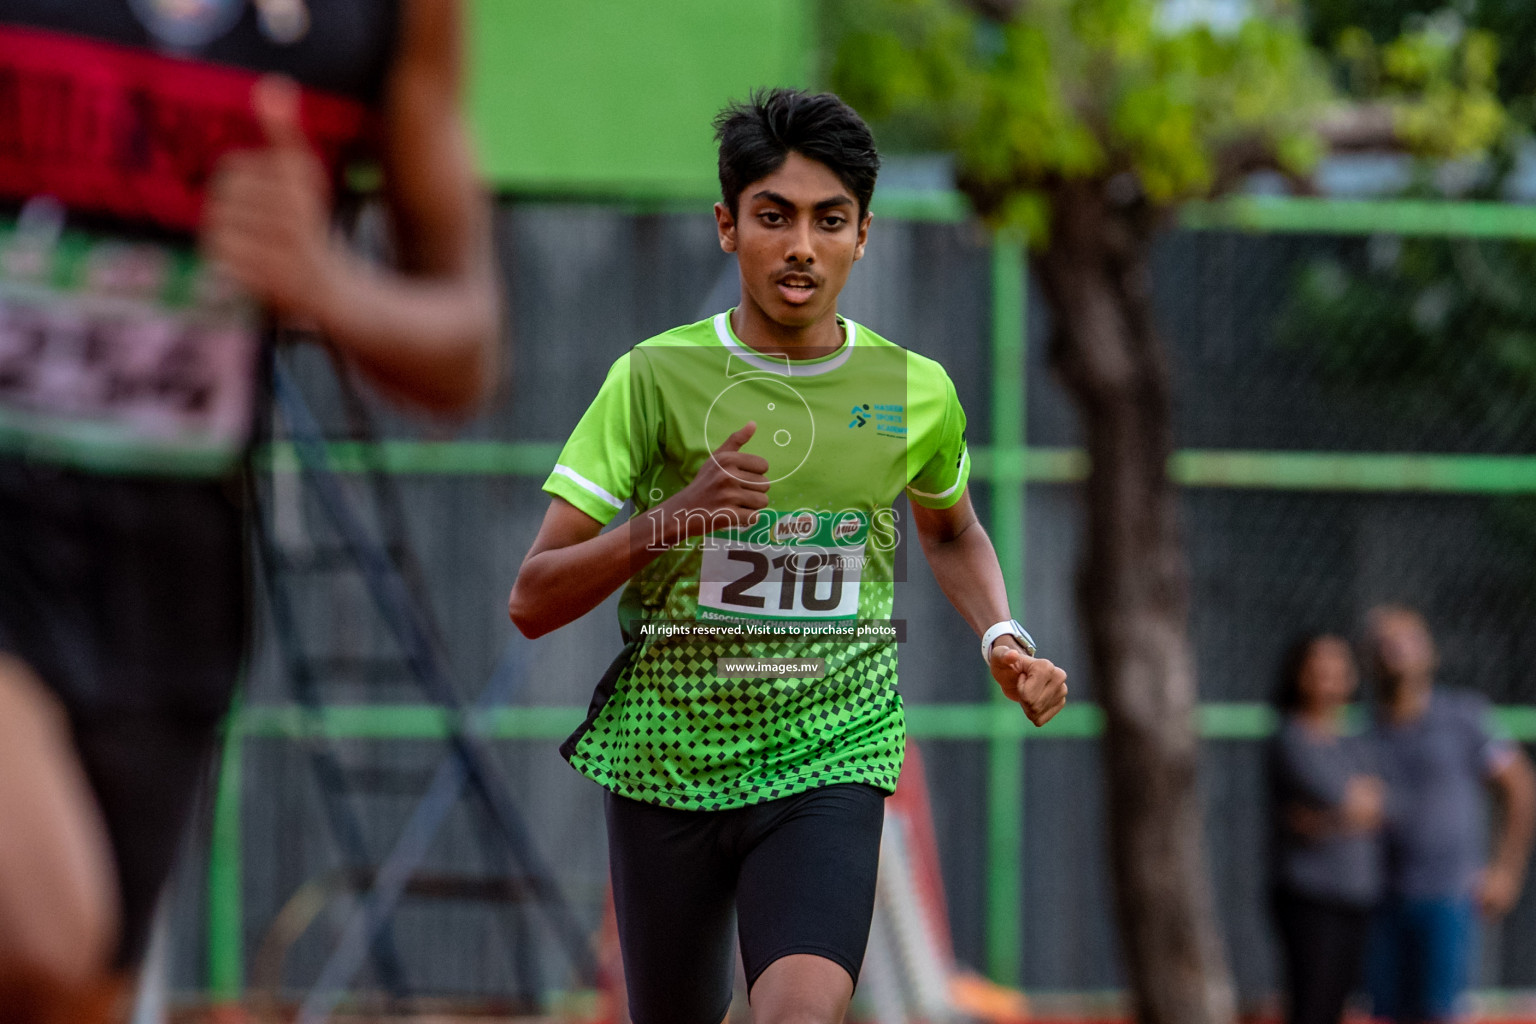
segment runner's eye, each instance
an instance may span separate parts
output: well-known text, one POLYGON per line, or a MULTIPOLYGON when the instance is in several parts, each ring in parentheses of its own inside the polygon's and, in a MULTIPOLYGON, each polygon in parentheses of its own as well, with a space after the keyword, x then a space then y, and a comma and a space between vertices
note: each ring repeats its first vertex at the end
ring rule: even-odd
POLYGON ((759 215, 760 219, 766 224, 775 225, 784 222, 785 219, 779 211, 773 210, 767 210, 759 215))

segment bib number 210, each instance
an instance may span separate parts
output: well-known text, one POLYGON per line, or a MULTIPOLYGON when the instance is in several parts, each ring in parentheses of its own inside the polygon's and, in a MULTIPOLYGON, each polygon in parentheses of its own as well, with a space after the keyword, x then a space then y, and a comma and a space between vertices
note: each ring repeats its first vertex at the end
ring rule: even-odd
POLYGON ((699 610, 734 617, 821 619, 853 618, 857 613, 863 546, 828 549, 810 545, 741 545, 720 543, 704 552, 699 591, 699 610))

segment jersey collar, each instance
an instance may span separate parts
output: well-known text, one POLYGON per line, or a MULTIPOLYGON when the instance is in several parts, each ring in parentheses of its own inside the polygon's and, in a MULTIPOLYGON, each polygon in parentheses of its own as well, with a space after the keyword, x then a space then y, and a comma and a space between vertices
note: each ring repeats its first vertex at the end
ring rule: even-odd
POLYGON ((765 356, 740 342, 735 336, 730 324, 730 310, 717 315, 713 322, 718 338, 731 354, 757 369, 786 376, 801 377, 814 376, 833 371, 845 363, 851 355, 856 342, 858 328, 855 322, 839 316, 839 320, 845 327, 845 342, 833 355, 816 360, 795 360, 765 356))

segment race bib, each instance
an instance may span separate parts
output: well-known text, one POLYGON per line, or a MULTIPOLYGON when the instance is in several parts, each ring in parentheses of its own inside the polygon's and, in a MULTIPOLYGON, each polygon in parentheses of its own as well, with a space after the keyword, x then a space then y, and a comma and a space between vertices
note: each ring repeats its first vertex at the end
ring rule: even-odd
POLYGON ((253 418, 259 338, 256 306, 207 269, 190 251, 153 243, 127 242, 74 233, 43 241, 12 229, 0 229, 0 446, 42 457, 106 470, 209 474, 227 470, 244 448, 253 418))
POLYGON ((744 619, 840 620, 858 617, 860 584, 869 532, 869 516, 861 511, 780 513, 767 509, 750 529, 709 534, 703 540, 698 596, 698 618, 707 620, 744 619))

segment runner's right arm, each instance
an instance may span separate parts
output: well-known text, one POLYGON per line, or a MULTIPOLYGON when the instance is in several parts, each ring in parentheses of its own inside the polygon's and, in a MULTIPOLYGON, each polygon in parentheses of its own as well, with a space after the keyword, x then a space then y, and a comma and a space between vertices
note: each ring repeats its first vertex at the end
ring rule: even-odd
POLYGON ((767 462, 762 457, 739 451, 756 430, 752 422, 731 434, 703 465, 693 480, 673 497, 605 534, 601 522, 562 498, 553 498, 538 534, 522 564, 509 599, 509 615, 520 631, 533 639, 585 615, 661 553, 708 528, 749 525, 768 502, 767 462))

